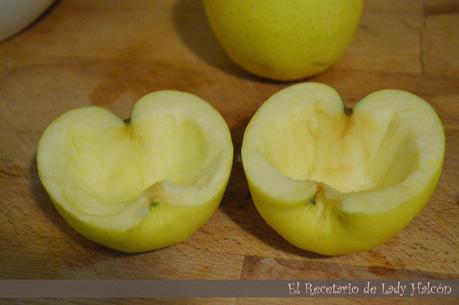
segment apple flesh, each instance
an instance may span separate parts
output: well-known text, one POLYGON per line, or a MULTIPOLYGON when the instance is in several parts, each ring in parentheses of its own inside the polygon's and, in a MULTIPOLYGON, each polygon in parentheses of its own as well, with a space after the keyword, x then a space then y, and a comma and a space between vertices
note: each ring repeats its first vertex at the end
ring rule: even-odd
POLYGON ((242 160, 252 197, 258 211, 270 226, 291 243, 301 248, 327 255, 336 255, 368 250, 391 238, 405 227, 421 210, 428 201, 436 186, 441 172, 444 155, 444 133, 441 121, 431 106, 419 97, 407 92, 396 90, 383 90, 372 93, 356 104, 350 114, 345 114, 343 101, 333 88, 317 83, 302 83, 290 87, 275 94, 262 105, 251 120, 245 132, 242 147, 242 160))
POLYGON ((212 106, 194 95, 176 91, 159 91, 145 96, 136 103, 130 121, 126 123, 108 110, 97 107, 85 107, 72 110, 60 116, 48 127, 40 139, 37 155, 38 172, 41 180, 57 209, 74 229, 88 238, 108 247, 126 252, 140 252, 168 246, 185 240, 211 217, 221 201, 231 170, 233 153, 230 133, 224 120, 212 106))
POLYGON ((299 79, 316 74, 326 69, 342 55, 352 38, 359 21, 363 5, 363 0, 348 0, 344 1, 328 0, 217 0, 204 0, 205 8, 210 25, 215 35, 223 48, 234 61, 253 74, 266 78, 285 81, 299 79))

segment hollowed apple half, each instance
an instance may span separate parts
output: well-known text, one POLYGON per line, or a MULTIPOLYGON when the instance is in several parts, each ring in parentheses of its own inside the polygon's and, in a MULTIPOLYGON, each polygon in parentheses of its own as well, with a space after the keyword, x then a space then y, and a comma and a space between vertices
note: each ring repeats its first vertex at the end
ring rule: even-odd
POLYGON ((75 230, 90 239, 108 247, 127 252, 140 252, 164 247, 185 240, 211 217, 221 200, 231 171, 233 151, 230 133, 224 120, 218 112, 206 102, 191 94, 175 91, 160 91, 144 96, 135 104, 131 118, 127 123, 106 109, 97 107, 85 107, 72 110, 60 116, 46 129, 39 143, 37 155, 38 170, 41 181, 60 213, 75 230))
POLYGON ((367 250, 379 245, 399 232, 418 214, 429 199, 435 188, 441 172, 444 154, 444 133, 441 121, 431 106, 419 97, 407 92, 396 90, 383 90, 372 93, 359 102, 351 111, 345 108, 340 97, 333 88, 319 83, 301 83, 282 90, 267 100, 254 115, 245 131, 242 148, 242 159, 245 172, 256 208, 268 224, 289 242, 301 248, 327 255, 335 255, 367 250))

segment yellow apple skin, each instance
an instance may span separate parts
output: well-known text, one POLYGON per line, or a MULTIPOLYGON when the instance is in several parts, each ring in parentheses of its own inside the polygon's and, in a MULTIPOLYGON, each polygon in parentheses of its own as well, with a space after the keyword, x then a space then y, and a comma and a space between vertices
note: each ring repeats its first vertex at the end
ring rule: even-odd
POLYGON ((238 64, 253 74, 270 79, 286 81, 301 79, 318 73, 326 69, 336 61, 343 53, 350 42, 358 24, 364 0, 281 0, 204 0, 205 8, 210 25, 218 40, 229 56, 238 64))
POLYGON ((225 190, 226 184, 222 188, 211 201, 196 207, 183 207, 161 204, 152 211, 143 222, 136 226, 127 230, 120 231, 116 230, 108 230, 94 224, 82 221, 66 211, 62 206, 53 200, 55 206, 61 215, 75 231, 95 242, 110 248, 127 253, 135 253, 144 252, 169 246, 185 241, 187 239, 210 219, 219 205, 225 190))
POLYGON ((278 206, 278 200, 271 197, 262 190, 256 187, 249 177, 247 178, 252 198, 257 210, 266 222, 271 227, 284 238, 292 244, 300 248, 324 255, 342 255, 370 250, 392 238, 410 223, 415 216, 421 211, 430 198, 436 187, 441 171, 438 171, 426 188, 416 197, 387 212, 374 214, 356 213, 347 213, 337 210, 328 210, 329 216, 320 226, 316 226, 317 212, 313 211, 319 207, 302 204, 287 208, 278 206))
MULTIPOLYGON (((242 161, 252 198, 259 213, 272 228, 288 241, 299 248, 326 255, 340 255, 369 250, 389 240, 409 224, 428 202, 435 189, 440 177, 444 158, 444 133, 441 121, 431 106, 419 97, 401 90, 382 90, 372 93, 356 104, 352 115, 344 115, 344 106, 337 92, 325 85, 311 82, 294 85, 280 91, 267 100, 258 110, 247 126, 242 145, 242 161), (279 164, 269 160, 275 154, 282 156, 277 160, 298 169, 307 156, 316 154, 317 142, 331 131, 336 131, 336 137, 325 144, 311 167, 317 172, 333 165, 345 164, 359 167, 362 163, 354 156, 369 156, 358 152, 371 152, 371 145, 365 144, 365 137, 383 152, 379 156, 390 155, 397 157, 379 167, 383 174, 379 177, 386 178, 391 169, 403 168, 405 161, 396 164, 399 155, 415 160, 414 165, 391 183, 383 182, 377 179, 368 187, 348 188, 347 181, 360 179, 360 172, 350 178, 327 184, 340 173, 340 169, 331 170, 332 176, 316 175, 317 181, 308 174, 303 178, 288 176, 279 169, 279 164), (391 131, 385 131, 384 122, 392 122, 398 118, 408 131, 409 140, 402 141, 393 148, 383 146, 391 131), (299 127, 281 129, 294 120, 297 113, 301 120, 308 122, 306 130, 299 127), (274 146, 276 150, 272 152, 263 139, 273 137, 271 131, 281 130, 274 146), (305 145, 301 138, 306 138, 310 129, 314 140, 305 145), (326 130, 327 120, 341 122, 326 130), (297 142, 288 137, 299 130, 297 142), (416 151, 406 150, 412 140, 416 151), (379 135, 370 133, 379 130, 382 140, 375 140, 379 135), (299 146, 302 150, 295 160, 295 151, 299 146), (339 158, 357 161, 339 163, 339 158), (334 150, 346 147, 341 155, 334 150), (320 158, 330 152, 328 159, 320 158), (281 120, 290 111, 291 116, 281 120), (392 154, 395 150, 402 154, 392 154), (339 191, 334 186, 344 188, 339 191)), ((406 131, 394 128, 392 135, 400 135, 406 131)))

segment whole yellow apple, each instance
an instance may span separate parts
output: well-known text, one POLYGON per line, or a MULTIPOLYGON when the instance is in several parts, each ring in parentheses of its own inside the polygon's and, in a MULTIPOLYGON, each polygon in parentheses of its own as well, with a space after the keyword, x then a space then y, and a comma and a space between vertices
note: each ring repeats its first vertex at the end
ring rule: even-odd
POLYGON ((326 69, 340 57, 350 42, 357 26, 363 6, 363 0, 203 0, 210 25, 220 43, 232 59, 247 70, 259 76, 271 79, 288 81, 302 78, 316 74, 326 69))
POLYGON ((356 104, 352 112, 344 111, 343 101, 334 89, 320 83, 301 83, 282 90, 271 97, 258 109, 245 131, 242 148, 242 159, 245 172, 256 208, 269 225, 291 243, 301 248, 327 255, 335 255, 368 250, 391 238, 406 226, 421 210, 428 201, 436 186, 442 169, 445 147, 443 126, 434 109, 422 99, 408 92, 397 90, 382 90, 372 93, 356 104))

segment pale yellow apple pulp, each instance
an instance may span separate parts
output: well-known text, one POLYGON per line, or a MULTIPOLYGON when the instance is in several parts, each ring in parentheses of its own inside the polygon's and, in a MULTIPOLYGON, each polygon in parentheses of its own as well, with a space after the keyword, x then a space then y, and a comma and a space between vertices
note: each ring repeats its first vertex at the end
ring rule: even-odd
POLYGON ((275 94, 262 105, 251 120, 245 132, 242 147, 242 160, 252 197, 259 212, 269 225, 287 240, 298 247, 322 254, 335 255, 367 250, 379 245, 399 232, 417 215, 428 201, 436 186, 441 172, 444 155, 444 133, 441 121, 431 106, 419 97, 407 92, 396 90, 383 90, 372 93, 356 104, 351 114, 345 114, 343 102, 334 89, 325 85, 316 83, 302 83, 290 87, 275 94))
POLYGON ((209 219, 219 204, 225 189, 231 169, 233 152, 230 133, 224 120, 216 110, 203 100, 190 94, 174 91, 160 91, 145 96, 136 103, 130 120, 127 124, 117 116, 105 109, 97 107, 85 107, 72 110, 60 116, 46 129, 40 141, 37 154, 37 160, 40 179, 58 210, 74 229, 88 238, 108 247, 127 252, 137 252, 160 248, 177 243, 186 239, 209 219))
POLYGON ((207 16, 212 29, 221 45, 235 62, 250 72, 263 77, 278 80, 290 80, 299 79, 316 74, 326 69, 342 55, 352 38, 359 21, 363 5, 363 0, 204 0, 207 16))

